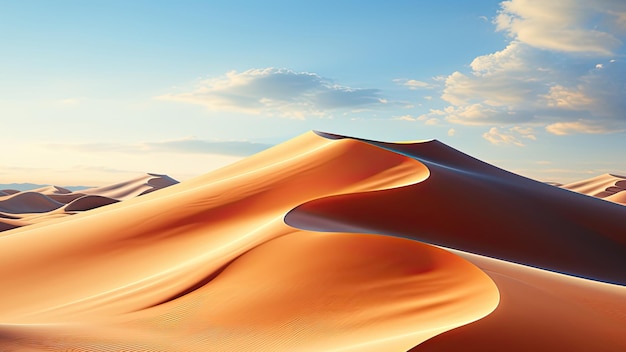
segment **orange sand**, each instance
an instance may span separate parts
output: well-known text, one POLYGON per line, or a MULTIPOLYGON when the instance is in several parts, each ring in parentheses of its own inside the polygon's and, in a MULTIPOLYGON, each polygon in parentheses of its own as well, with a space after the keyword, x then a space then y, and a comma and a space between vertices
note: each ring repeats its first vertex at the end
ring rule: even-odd
MULTIPOLYGON (((467 156, 436 141, 411 144, 387 144, 312 132, 206 175, 138 197, 143 191, 126 188, 87 193, 87 205, 106 203, 106 199, 125 198, 122 202, 0 233, 0 278, 5 284, 0 292, 0 348, 4 351, 406 351, 414 347, 468 351, 472 344, 504 351, 512 344, 553 351, 560 344, 571 349, 594 346, 624 347, 624 340, 610 327, 626 325, 626 292, 623 286, 567 276, 507 262, 511 261, 622 285, 626 282, 626 241, 623 221, 626 208, 516 176, 467 156), (520 336, 538 326, 539 344, 521 344, 520 336), (578 333, 568 338, 556 321, 578 333), (456 248, 454 252, 430 244, 456 248), (586 344, 578 344, 586 332, 586 344)), ((64 196, 63 189, 47 189, 39 192, 64 196)), ((2 221, 21 221, 6 214, 2 221)))
POLYGON ((563 188, 571 190, 580 193, 600 198, 617 203, 626 205, 626 176, 615 175, 611 174, 605 174, 590 179, 577 182, 561 186, 563 188))

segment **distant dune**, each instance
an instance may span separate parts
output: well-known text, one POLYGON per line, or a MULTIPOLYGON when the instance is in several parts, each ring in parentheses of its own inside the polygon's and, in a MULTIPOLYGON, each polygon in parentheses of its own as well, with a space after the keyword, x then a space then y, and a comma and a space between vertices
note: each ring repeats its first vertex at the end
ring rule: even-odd
POLYGON ((611 174, 604 174, 593 178, 560 186, 563 188, 591 196, 626 205, 626 180, 626 176, 623 176, 611 174))
POLYGON ((44 186, 26 191, 10 190, 0 190, 0 231, 1 231, 63 217, 135 197, 178 183, 179 182, 165 175, 151 174, 145 174, 130 180, 102 187, 91 188, 74 191, 58 186, 44 186))
MULTIPOLYGON (((7 283, 0 292, 0 345, 3 351, 555 351, 625 351, 623 328, 626 324, 626 206, 527 179, 472 158, 436 140, 411 143, 384 143, 312 131, 282 144, 205 175, 178 184, 165 176, 149 175, 114 186, 80 191, 83 196, 71 199, 74 192, 55 187, 24 193, 20 202, 17 193, 0 197, 2 209, 18 211, 32 202, 43 211, 27 217, 33 225, 0 232, 0 281, 7 283)), ((25 221, 22 214, 2 210, 0 223, 9 226, 25 221)), ((594 197, 622 184, 593 186, 594 197)), ((624 194, 613 189, 605 198, 624 194)))

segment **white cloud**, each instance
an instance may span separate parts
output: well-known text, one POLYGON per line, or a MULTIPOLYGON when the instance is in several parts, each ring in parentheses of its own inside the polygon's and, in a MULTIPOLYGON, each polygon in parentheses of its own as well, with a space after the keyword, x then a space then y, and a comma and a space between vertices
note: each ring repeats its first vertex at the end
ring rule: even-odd
MULTIPOLYGON (((626 126, 626 89, 626 62, 611 57, 624 55, 622 41, 626 35, 626 2, 605 0, 594 1, 568 0, 553 2, 534 0, 512 0, 503 2, 499 13, 494 22, 498 30, 506 32, 512 40, 502 50, 475 58, 470 64, 470 72, 454 72, 446 77, 441 99, 450 105, 443 109, 449 122, 467 125, 511 125, 552 126, 548 131, 587 133, 606 133, 623 130, 626 126), (585 124, 582 128, 579 121, 593 121, 593 125, 585 124)), ((507 141, 512 139, 494 137, 496 132, 503 133, 496 129, 492 140, 507 141)), ((515 138, 522 138, 521 134, 515 132, 515 138)))
POLYGON ((437 125, 439 123, 439 119, 435 118, 431 118, 425 121, 425 125, 430 126, 437 125))
POLYGON ((394 79, 393 81, 398 84, 405 86, 412 90, 421 89, 426 89, 433 88, 433 84, 427 83, 429 82, 420 81, 412 79, 394 79))
POLYGON ((535 135, 534 136, 534 131, 532 127, 527 127, 515 126, 510 129, 511 131, 516 133, 520 135, 523 138, 534 140, 536 140, 537 139, 535 135))
POLYGON ((594 103, 594 100, 583 93, 579 87, 573 88, 566 88, 560 85, 556 85, 551 87, 548 94, 544 96, 547 101, 547 106, 571 110, 577 110, 584 109, 590 106, 594 103))
POLYGON ((525 145, 520 141, 520 138, 523 138, 532 140, 536 140, 533 129, 529 127, 516 126, 506 129, 502 129, 497 127, 493 127, 488 131, 483 134, 483 137, 491 143, 497 145, 503 145, 510 144, 522 147, 525 145))
POLYGON ((418 120, 416 118, 411 116, 412 115, 402 115, 404 116, 395 117, 394 120, 410 121, 414 121, 418 120))
POLYGON ((491 124, 495 122, 503 123, 518 122, 523 122, 528 120, 528 114, 524 112, 510 110, 505 107, 495 107, 488 104, 481 104, 478 103, 470 105, 465 105, 456 107, 452 106, 446 108, 444 111, 447 116, 446 118, 449 122, 467 125, 482 125, 491 124))
POLYGON ((557 135, 564 135, 584 133, 587 134, 600 134, 615 133, 625 131, 622 129, 614 129, 604 125, 596 123, 591 121, 579 120, 580 121, 564 122, 560 122, 551 124, 546 126, 546 130, 551 133, 557 135))
POLYGON ((517 139, 511 132, 503 131, 496 127, 492 127, 491 129, 483 134, 483 138, 493 144, 497 145, 501 145, 512 144, 518 146, 524 146, 524 144, 517 139))
POLYGON ((447 133, 449 137, 450 135, 451 137, 455 135, 456 134, 456 130, 454 128, 450 128, 447 133))
POLYGON ((536 48, 559 51, 606 56, 610 54, 623 43, 611 31, 611 26, 623 26, 623 19, 626 13, 626 3, 618 1, 606 0, 565 0, 555 1, 533 0, 512 0, 502 2, 500 11, 494 22, 497 26, 497 30, 506 32, 510 37, 536 48))
POLYGON ((479 76, 493 74, 499 71, 513 71, 526 70, 525 57, 527 54, 527 49, 517 41, 512 41, 506 48, 501 51, 477 57, 470 64, 474 74, 479 76))
POLYGON ((267 68, 263 69, 253 69, 242 72, 232 71, 221 77, 202 80, 194 90, 184 93, 161 95, 157 99, 183 102, 202 105, 213 111, 232 111, 253 114, 262 114, 301 119, 311 116, 322 116, 331 110, 370 107, 387 103, 380 95, 379 90, 353 88, 339 85, 314 73, 302 72, 296 72, 286 69, 267 68))
POLYGON ((538 80, 549 78, 554 74, 539 71, 540 66, 539 59, 530 48, 518 42, 512 42, 504 49, 496 53, 478 57, 472 61, 470 66, 472 70, 471 74, 467 75, 457 71, 446 77, 445 86, 441 98, 446 101, 456 106, 463 106, 478 103, 485 103, 491 106, 507 106, 516 105, 532 99, 542 87, 537 87, 538 80))

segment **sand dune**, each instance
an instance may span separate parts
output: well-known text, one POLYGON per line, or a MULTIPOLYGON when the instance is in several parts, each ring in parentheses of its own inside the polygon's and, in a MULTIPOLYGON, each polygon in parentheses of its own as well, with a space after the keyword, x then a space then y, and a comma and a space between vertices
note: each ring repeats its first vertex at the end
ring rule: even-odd
POLYGON ((63 207, 63 210, 67 212, 84 211, 119 202, 120 201, 112 198, 96 195, 86 195, 72 201, 63 207))
POLYGON ((619 193, 615 193, 611 195, 609 195, 603 198, 603 199, 616 203, 626 205, 626 192, 620 191, 619 193))
POLYGON ((101 187, 92 188, 74 192, 59 186, 46 186, 23 192, 7 190, 0 194, 0 231, 1 231, 63 217, 135 197, 178 183, 177 181, 165 175, 151 174, 145 174, 127 181, 101 187))
POLYGON ((47 195, 68 194, 73 192, 63 187, 62 187, 51 185, 31 190, 31 192, 34 192, 46 195, 47 195))
POLYGON ((563 188, 580 193, 618 203, 626 205, 626 180, 626 176, 623 176, 611 174, 604 174, 593 178, 560 186, 563 188))
POLYGON ((495 282, 502 298, 497 309, 490 315, 474 323, 458 328, 436 337, 414 348, 410 352, 471 350, 480 351, 621 351, 626 350, 626 339, 623 329, 626 319, 626 287, 600 283, 536 269, 457 251, 452 252, 470 261, 486 272, 495 282))
POLYGON ((86 189, 80 191, 81 194, 86 195, 96 195, 110 198, 118 200, 123 200, 132 198, 158 190, 179 183, 175 180, 166 175, 148 173, 127 181, 106 186, 86 189))
POLYGON ((4 189, 0 190, 0 197, 5 196, 11 195, 19 192, 18 190, 8 189, 4 189))
POLYGON ((626 324, 625 266, 624 207, 529 180, 481 162, 436 141, 405 144, 383 143, 312 132, 216 171, 138 198, 124 198, 146 192, 140 181, 127 183, 124 191, 110 187, 83 201, 91 205, 111 198, 126 200, 78 214, 7 231, 0 239, 0 280, 12 283, 0 291, 0 346, 7 351, 358 351, 465 350, 474 344, 484 350, 511 350, 516 345, 549 352, 563 345, 569 350, 589 350, 589 346, 608 346, 606 350, 618 350, 625 345, 616 328, 626 324), (580 278, 511 263, 515 262, 587 278, 580 278), (528 343, 525 331, 533 331, 539 339, 528 343))
POLYGON ((0 201, 0 211, 7 213, 17 214, 22 213, 41 213, 51 211, 62 206, 63 204, 52 199, 43 194, 35 192, 20 192, 15 194, 3 197, 0 201))
POLYGON ((437 141, 407 144, 395 144, 364 141, 417 159, 427 167, 431 175, 425 182, 415 183, 404 188, 369 194, 355 193, 313 200, 298 207, 286 216, 286 222, 296 227, 317 231, 352 231, 356 227, 372 232, 410 237, 421 241, 560 272, 615 283, 626 284, 626 252, 626 240, 623 220, 626 216, 626 208, 521 177, 472 158, 437 141))

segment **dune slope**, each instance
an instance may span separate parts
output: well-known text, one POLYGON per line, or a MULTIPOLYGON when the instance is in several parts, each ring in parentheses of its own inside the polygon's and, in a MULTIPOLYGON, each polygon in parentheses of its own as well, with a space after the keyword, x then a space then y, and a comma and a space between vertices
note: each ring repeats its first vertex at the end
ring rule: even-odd
POLYGON ((434 247, 404 239, 358 234, 320 234, 293 228, 282 221, 285 214, 303 202, 335 194, 384 191, 423 181, 430 173, 421 162, 356 140, 334 141, 309 133, 287 143, 210 174, 140 197, 86 212, 62 221, 53 221, 7 232, 11 234, 0 238, 0 247, 10 249, 0 260, 0 278, 15 283, 0 293, 0 336, 8 349, 82 350, 97 351, 114 349, 192 351, 274 350, 403 351, 439 333, 483 317, 495 308, 500 297, 490 278, 466 260, 434 247))
POLYGON ((454 251, 457 254, 475 264, 489 275, 497 285, 501 298, 498 308, 492 313, 479 321, 457 328, 438 336, 415 347, 411 352, 471 350, 480 351, 596 351, 617 352, 626 350, 626 338, 623 332, 623 327, 626 322, 626 287, 601 283, 531 268, 490 258, 454 251))
MULTIPOLYGON (((434 244, 569 274, 613 283, 626 284, 626 243, 625 228, 626 208, 548 185, 507 172, 468 156, 437 141, 405 144, 398 144, 364 141, 408 156, 421 162, 429 169, 430 177, 426 180, 403 188, 369 194, 354 193, 313 200, 296 208, 286 216, 286 222, 292 226, 317 231, 350 231, 355 227, 373 232, 407 237, 434 244)), ((345 137, 325 134, 329 138, 340 139, 345 137)))
MULTIPOLYGON (((624 207, 525 179, 481 162, 436 141, 407 144, 384 143, 311 132, 217 171, 141 196, 67 217, 7 231, 0 238, 0 281, 12 283, 0 290, 0 347, 8 351, 406 351, 412 348, 468 349, 470 342, 500 351, 515 343, 538 350, 553 350, 561 343, 575 350, 581 338, 564 336, 557 323, 551 327, 546 323, 566 319, 564 326, 600 346, 621 348, 623 341, 613 327, 626 325, 625 286, 598 282, 625 283, 624 207), (522 343, 516 330, 538 326, 541 343, 522 343), (507 262, 511 261, 588 278, 584 279, 507 262)), ((116 193, 119 197, 143 192, 139 186, 136 191, 116 193)))

